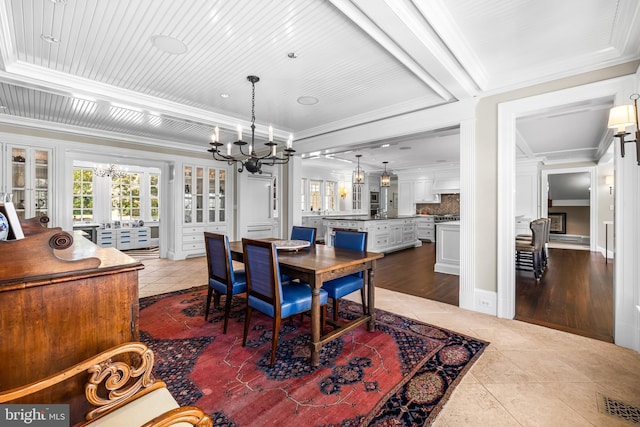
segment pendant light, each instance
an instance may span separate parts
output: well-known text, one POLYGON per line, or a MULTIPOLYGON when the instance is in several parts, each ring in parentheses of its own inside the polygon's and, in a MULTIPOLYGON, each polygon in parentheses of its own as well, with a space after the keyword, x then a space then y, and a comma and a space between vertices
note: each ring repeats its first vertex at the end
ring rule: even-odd
POLYGON ((364 170, 360 168, 360 163, 359 165, 360 158, 363 155, 358 154, 357 156, 356 154, 357 162, 357 167, 354 171, 352 180, 353 184, 357 184, 360 185, 364 184, 365 178, 365 174, 364 170))
POLYGON ((383 163, 385 166, 384 172, 382 174, 380 178, 380 186, 383 187, 390 187, 390 175, 387 171, 386 165, 388 164, 388 161, 384 161, 383 163))

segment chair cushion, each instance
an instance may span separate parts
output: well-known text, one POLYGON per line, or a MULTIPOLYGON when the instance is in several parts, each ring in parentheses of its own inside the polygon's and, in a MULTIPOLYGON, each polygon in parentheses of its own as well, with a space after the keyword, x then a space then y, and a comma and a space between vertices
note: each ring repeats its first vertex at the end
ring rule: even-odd
MULTIPOLYGON (((281 318, 285 318, 295 314, 307 311, 311 309, 312 293, 311 287, 306 283, 300 283, 293 282, 282 287, 281 318)), ((248 303, 251 307, 271 317, 274 317, 275 311, 273 306, 253 296, 249 296, 248 303)), ((320 304, 323 305, 327 303, 328 292, 320 289, 320 304)))
POLYGON ((364 286, 364 280, 356 274, 350 275, 334 279, 323 283, 322 288, 327 291, 329 297, 333 299, 338 299, 360 289, 364 286))
MULTIPOLYGON (((246 278, 245 271, 234 271, 235 281, 232 285, 232 295, 246 292, 246 278)), ((227 283, 222 283, 214 279, 210 278, 209 281, 209 287, 222 294, 227 294, 227 283)))
MULTIPOLYGON (((153 391, 96 420, 91 423, 91 426, 140 426, 160 415, 172 409, 178 408, 179 406, 168 390, 164 387, 153 391)), ((184 422, 174 425, 178 426, 192 426, 192 424, 184 422)))

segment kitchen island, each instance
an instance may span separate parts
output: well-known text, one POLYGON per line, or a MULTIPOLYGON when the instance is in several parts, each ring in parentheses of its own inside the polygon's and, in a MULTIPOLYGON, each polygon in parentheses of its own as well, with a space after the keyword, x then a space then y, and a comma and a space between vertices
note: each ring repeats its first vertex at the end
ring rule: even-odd
POLYGON ((436 262, 434 268, 435 272, 458 275, 460 274, 460 221, 444 222, 436 223, 436 262))
POLYGON ((416 216, 404 216, 381 218, 354 216, 345 216, 343 217, 335 217, 323 218, 323 225, 325 229, 325 244, 332 246, 333 242, 332 238, 336 230, 364 231, 368 232, 367 245, 367 251, 374 252, 389 252, 412 247, 418 247, 423 245, 417 236, 416 216))

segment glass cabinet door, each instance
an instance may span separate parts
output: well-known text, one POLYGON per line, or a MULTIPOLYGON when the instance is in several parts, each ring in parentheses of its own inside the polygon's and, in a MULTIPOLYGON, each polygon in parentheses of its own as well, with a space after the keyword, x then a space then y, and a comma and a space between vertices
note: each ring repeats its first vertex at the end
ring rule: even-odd
POLYGON ((25 203, 29 204, 27 197, 27 190, 26 177, 27 169, 26 158, 27 156, 26 149, 22 148, 12 148, 12 180, 11 184, 12 188, 13 200, 19 218, 24 219, 26 218, 25 203))
POLYGON ((196 167, 195 186, 195 191, 194 195, 196 203, 195 210, 195 222, 200 224, 204 222, 204 167, 196 167))
POLYGON ((50 208, 50 177, 51 171, 49 165, 50 161, 51 151, 47 149, 41 149, 29 147, 20 147, 16 146, 11 148, 11 191, 13 195, 13 200, 18 216, 23 219, 38 216, 44 216, 49 214, 50 208))
POLYGON ((35 198, 35 216, 43 216, 48 215, 49 207, 49 194, 48 190, 49 186, 49 158, 48 151, 35 149, 34 152, 35 166, 34 164, 35 178, 34 184, 35 198))
POLYGON ((184 202, 183 206, 184 214, 184 223, 193 225, 209 223, 226 222, 226 199, 226 170, 217 168, 203 167, 189 165, 183 167, 184 187, 184 202))
POLYGON ((226 214, 225 216, 226 208, 226 170, 222 169, 218 169, 218 188, 217 190, 219 202, 218 209, 219 214, 218 221, 222 222, 226 222, 226 214))
POLYGON ((193 206, 192 199, 193 175, 193 170, 191 166, 185 166, 183 174, 184 182, 183 214, 184 214, 183 220, 186 225, 192 223, 192 214, 193 206))

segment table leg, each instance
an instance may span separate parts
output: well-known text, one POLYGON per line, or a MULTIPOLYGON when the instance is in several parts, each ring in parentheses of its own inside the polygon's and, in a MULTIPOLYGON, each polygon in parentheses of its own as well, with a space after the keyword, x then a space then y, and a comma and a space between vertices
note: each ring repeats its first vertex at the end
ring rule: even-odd
POLYGON ((312 289, 311 323, 311 340, 310 344, 311 358, 311 366, 319 366, 319 357, 321 345, 320 344, 321 327, 320 292, 320 287, 316 287, 315 283, 311 283, 312 289))
POLYGON ((372 333, 375 329, 375 294, 374 277, 374 273, 375 265, 376 261, 373 261, 371 268, 367 270, 368 279, 367 282, 368 290, 367 288, 368 297, 367 306, 368 314, 370 318, 368 322, 368 331, 372 333))

